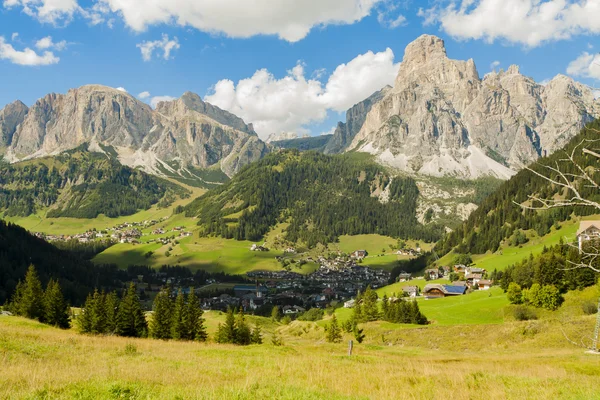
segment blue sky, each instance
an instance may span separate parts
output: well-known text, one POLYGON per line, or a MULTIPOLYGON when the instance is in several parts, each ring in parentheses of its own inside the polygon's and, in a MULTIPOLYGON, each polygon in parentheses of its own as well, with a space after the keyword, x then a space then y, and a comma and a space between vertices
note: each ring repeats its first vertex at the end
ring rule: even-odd
POLYGON ((600 86, 600 1, 526 0, 403 1, 379 0, 207 0, 201 4, 194 0, 109 0, 89 1, 63 0, 0 0, 0 108, 18 98, 29 105, 49 92, 65 93, 68 89, 92 83, 124 88, 134 96, 149 92, 142 100, 149 103, 163 96, 177 97, 189 90, 255 124, 261 137, 276 131, 293 131, 314 134, 330 131, 337 121, 345 119, 342 111, 392 81, 407 44, 423 33, 438 35, 445 40, 448 56, 457 59, 474 59, 481 76, 490 71, 494 61, 499 62, 497 69, 519 64, 523 73, 541 82, 562 72, 592 86, 600 86))

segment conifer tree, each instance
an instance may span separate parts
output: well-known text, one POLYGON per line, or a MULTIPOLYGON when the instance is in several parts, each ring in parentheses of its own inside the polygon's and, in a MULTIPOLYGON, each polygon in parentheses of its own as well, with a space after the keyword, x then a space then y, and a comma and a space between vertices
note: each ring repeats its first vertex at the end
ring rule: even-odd
POLYGON ((106 334, 114 334, 116 329, 117 316, 119 304, 119 299, 117 293, 113 291, 106 295, 105 302, 106 327, 106 334))
POLYGON ((281 319, 281 315, 280 310, 278 306, 274 306, 271 313, 271 317, 272 321, 277 322, 281 319))
POLYGON ((92 329, 92 309, 94 308, 94 304, 95 300, 93 294, 88 294, 86 301, 77 319, 77 324, 81 333, 91 333, 92 329))
POLYGON ((178 294, 173 307, 171 326, 171 338, 178 340, 188 340, 189 338, 187 333, 185 323, 187 311, 185 300, 185 296, 182 290, 179 288, 178 294))
POLYGON ((235 318, 233 309, 229 308, 228 307, 225 324, 219 324, 217 333, 215 338, 217 343, 235 343, 237 335, 237 331, 235 322, 235 318))
POLYGON ((357 294, 353 310, 353 320, 357 322, 361 322, 363 317, 362 312, 362 295, 360 291, 357 294))
POLYGON ((354 337, 358 344, 362 343, 365 337, 365 334, 363 333, 364 329, 360 329, 358 326, 358 324, 354 324, 353 331, 354 337))
POLYGON ((186 336, 188 340, 206 341, 208 336, 207 335, 206 328, 204 324, 203 311, 200 306, 199 301, 195 294, 194 288, 190 288, 190 294, 188 295, 187 310, 184 321, 186 336))
POLYGON ((261 329, 258 323, 256 323, 251 335, 251 343, 254 344, 262 344, 263 340, 262 339, 262 334, 261 329))
POLYGON ((148 328, 144 313, 137 295, 135 286, 132 282, 128 289, 124 294, 118 310, 116 329, 115 333, 120 336, 135 337, 146 337, 148 328))
POLYGON ((246 321, 242 308, 240 308, 236 318, 235 324, 236 328, 235 343, 241 345, 249 345, 251 342, 251 331, 246 321))
POLYGON ((36 270, 34 266, 30 265, 28 269, 23 283, 17 292, 14 301, 14 307, 17 314, 32 319, 37 319, 44 323, 44 295, 41 282, 40 281, 36 270))
POLYGON ((94 300, 90 311, 91 325, 91 329, 90 333, 95 334, 106 334, 106 321, 107 317, 106 314, 105 297, 104 293, 99 293, 98 290, 95 290, 93 296, 94 300))
POLYGON ((70 310, 63 296, 59 283, 53 280, 50 280, 47 286, 44 296, 45 322, 56 327, 67 329, 70 327, 70 319, 69 312, 70 310))
POLYGON ((331 322, 327 329, 327 333, 326 338, 328 342, 333 343, 337 343, 341 341, 342 339, 342 333, 338 323, 337 318, 335 314, 333 314, 331 322))
POLYGON ((362 320, 366 322, 375 321, 379 319, 379 313, 377 301, 378 297, 376 292, 372 290, 369 285, 362 296, 362 320))
POLYGON ((384 320, 388 320, 390 315, 389 314, 389 304, 387 294, 384 294, 383 298, 382 299, 382 310, 383 318, 384 320))
POLYGON ((161 290, 157 295, 154 301, 152 319, 150 323, 150 333, 153 338, 166 340, 172 338, 173 308, 173 303, 170 297, 171 291, 169 287, 168 287, 161 290))

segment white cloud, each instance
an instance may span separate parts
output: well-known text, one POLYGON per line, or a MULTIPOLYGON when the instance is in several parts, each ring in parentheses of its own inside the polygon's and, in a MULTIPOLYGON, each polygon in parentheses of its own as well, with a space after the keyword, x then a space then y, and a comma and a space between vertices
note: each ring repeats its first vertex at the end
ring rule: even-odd
POLYGON ((139 93, 137 97, 141 99, 146 99, 150 97, 151 96, 150 92, 146 91, 139 93))
POLYGON ((501 64, 500 61, 496 60, 497 61, 493 61, 490 65, 490 69, 493 71, 501 64))
POLYGON ((587 43, 587 48, 589 49, 593 49, 594 47, 591 43, 587 43))
POLYGON ((127 90, 125 88, 121 87, 117 87, 116 90, 117 90, 127 93, 127 90))
POLYGON ((19 35, 19 33, 18 32, 14 32, 11 37, 11 41, 13 41, 13 42, 18 39, 19 35))
POLYGON ((157 104, 164 101, 171 101, 176 99, 176 97, 168 96, 155 96, 151 98, 150 103, 153 108, 156 108, 157 104))
POLYGON ((78 5, 76 0, 4 0, 3 5, 7 9, 18 7, 22 8, 24 13, 37 19, 41 22, 48 23, 55 25, 69 23, 72 19, 74 14, 82 9, 78 5))
POLYGON ((600 1, 596 0, 464 0, 441 0, 435 6, 426 10, 420 9, 418 15, 424 18, 424 24, 439 23, 444 31, 458 39, 482 39, 488 42, 492 42, 498 39, 502 39, 512 43, 520 43, 530 47, 535 47, 545 42, 568 39, 581 34, 600 34, 600 1))
POLYGON ((334 134, 337 127, 338 126, 333 126, 332 128, 327 131, 322 132, 321 134, 322 136, 325 135, 332 135, 334 134))
POLYGON ((100 4, 104 4, 114 13, 122 17, 127 25, 135 31, 144 31, 148 26, 173 23, 182 26, 190 26, 205 32, 224 34, 229 37, 246 38, 257 35, 276 35, 282 39, 293 42, 303 39, 313 27, 337 24, 352 24, 369 15, 375 5, 386 0, 291 0, 286 1, 260 0, 202 0, 155 0, 146 2, 142 5, 139 0, 100 0, 100 4))
POLYGON ((166 60, 168 60, 172 51, 181 48, 177 37, 175 37, 171 40, 167 34, 162 34, 162 40, 150 41, 146 41, 136 45, 140 48, 142 56, 144 61, 150 61, 155 51, 162 51, 163 55, 161 56, 166 60))
POLYGON ((53 49, 60 51, 64 50, 67 48, 68 44, 65 40, 59 41, 61 42, 54 43, 52 38, 51 36, 47 36, 47 37, 41 39, 36 42, 35 47, 40 50, 53 49))
POLYGON ((278 79, 266 69, 256 71, 252 77, 240 80, 237 84, 230 80, 221 80, 214 86, 212 94, 206 96, 206 101, 231 112, 254 124, 255 130, 264 138, 273 133, 284 132, 308 133, 307 124, 324 120, 329 110, 344 111, 389 84, 393 84, 400 64, 394 64, 394 55, 391 49, 378 53, 368 52, 358 56, 350 62, 338 66, 324 85, 318 80, 305 78, 304 64, 298 63, 284 78, 278 79))
POLYGON ((552 80, 549 78, 547 78, 538 83, 541 84, 539 85, 545 86, 552 80))
POLYGON ((595 90, 593 91, 594 99, 600 99, 600 90, 595 90))
POLYGON ((600 80, 600 54, 591 54, 587 52, 584 52, 576 59, 569 64, 567 68, 567 72, 568 74, 576 77, 589 78, 600 80))
POLYGON ((33 50, 29 48, 19 51, 5 41, 4 37, 0 36, 0 59, 10 60, 10 63, 27 66, 35 66, 55 64, 59 62, 59 58, 55 56, 51 51, 45 51, 42 55, 38 54, 33 50))

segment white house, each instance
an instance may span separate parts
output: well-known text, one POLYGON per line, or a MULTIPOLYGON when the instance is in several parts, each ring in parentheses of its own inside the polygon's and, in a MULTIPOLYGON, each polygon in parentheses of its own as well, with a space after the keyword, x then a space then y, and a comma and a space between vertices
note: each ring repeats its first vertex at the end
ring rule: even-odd
POLYGON ((580 251, 582 251, 582 247, 584 242, 596 239, 600 239, 600 221, 581 221, 579 229, 577 232, 578 246, 580 251))

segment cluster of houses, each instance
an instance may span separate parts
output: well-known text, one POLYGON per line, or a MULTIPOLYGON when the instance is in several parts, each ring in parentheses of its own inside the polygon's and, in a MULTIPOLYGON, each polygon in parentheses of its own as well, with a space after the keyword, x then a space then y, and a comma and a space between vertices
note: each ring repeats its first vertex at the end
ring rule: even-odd
POLYGON ((250 251, 265 252, 271 251, 266 247, 266 243, 262 245, 253 244, 250 248, 250 251))

